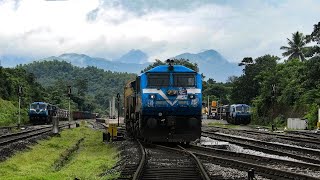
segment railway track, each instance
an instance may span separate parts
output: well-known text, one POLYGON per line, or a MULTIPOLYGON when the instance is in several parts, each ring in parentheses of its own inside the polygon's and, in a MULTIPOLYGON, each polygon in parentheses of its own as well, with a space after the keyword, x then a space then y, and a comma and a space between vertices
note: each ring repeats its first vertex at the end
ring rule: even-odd
MULTIPOLYGON (((11 143, 28 138, 32 137, 52 131, 52 125, 44 125, 46 126, 40 128, 24 131, 20 131, 22 132, 8 134, 0 136, 0 146, 3 146, 7 144, 11 143)), ((70 125, 67 123, 65 124, 59 125, 59 129, 60 128, 68 127, 70 125)))
POLYGON ((276 138, 294 142, 295 143, 297 143, 298 142, 303 144, 308 143, 314 145, 316 145, 320 147, 320 141, 318 140, 320 137, 320 135, 314 134, 312 135, 316 135, 314 137, 306 136, 310 134, 311 133, 303 133, 297 134, 299 133, 293 134, 288 134, 289 132, 286 134, 282 134, 270 132, 261 131, 251 130, 240 130, 224 128, 217 127, 213 127, 215 131, 219 131, 219 129, 223 129, 225 130, 248 134, 254 136, 262 136, 267 135, 271 137, 276 137, 276 138), (304 135, 306 137, 303 137, 304 135), (303 136, 301 136, 302 134, 303 136))
POLYGON ((1 126, 0 129, 0 136, 6 134, 8 134, 14 131, 15 130, 19 129, 23 129, 25 130, 34 128, 36 126, 28 125, 22 125, 24 126, 20 126, 18 129, 18 126, 1 126))
POLYGON ((222 141, 224 141, 239 145, 240 146, 271 154, 274 154, 282 156, 286 156, 309 163, 320 164, 320 150, 300 147, 290 145, 274 143, 266 142, 254 139, 236 136, 225 134, 214 132, 202 131, 202 135, 210 138, 222 141))
POLYGON ((320 138, 320 134, 319 132, 315 133, 317 132, 311 132, 303 131, 305 132, 299 131, 288 131, 285 133, 290 134, 297 135, 301 135, 311 138, 315 139, 319 139, 320 138))
MULTIPOLYGON (((241 170, 249 170, 253 168, 257 170, 257 174, 268 178, 277 178, 277 179, 285 177, 288 179, 292 179, 296 178, 301 179, 316 179, 320 178, 320 165, 316 164, 307 163, 287 160, 284 160, 259 156, 249 154, 239 153, 229 151, 220 149, 210 148, 200 146, 190 145, 187 150, 204 159, 214 159, 214 161, 210 161, 216 163, 216 161, 220 164, 224 166, 237 167, 241 170), (226 159, 228 161, 223 161, 226 159)), ((219 178, 218 176, 214 178, 219 178)))
MULTIPOLYGON (((144 179, 142 180, 169 179, 186 180, 190 179, 195 180, 197 179, 202 180, 209 180, 210 178, 199 159, 194 155, 186 150, 182 146, 170 147, 152 144, 141 144, 139 141, 141 154, 141 159, 139 163, 128 168, 124 173, 122 172, 121 174, 125 174, 127 175, 135 169, 132 179, 137 180, 144 179)), ((121 175, 119 179, 123 179, 124 175, 121 175)))

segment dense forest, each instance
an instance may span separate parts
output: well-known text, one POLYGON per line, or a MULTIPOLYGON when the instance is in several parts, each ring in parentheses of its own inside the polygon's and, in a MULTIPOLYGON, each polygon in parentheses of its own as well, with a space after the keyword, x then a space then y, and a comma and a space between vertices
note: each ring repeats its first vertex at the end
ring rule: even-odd
MULTIPOLYGON (((320 104, 320 22, 314 25, 313 32, 309 35, 305 35, 300 32, 293 33, 291 38, 288 38, 288 45, 279 47, 283 52, 283 57, 279 57, 272 55, 263 55, 257 58, 245 57, 239 64, 243 69, 243 74, 238 77, 229 77, 226 83, 217 82, 213 79, 207 78, 203 74, 203 99, 205 103, 209 97, 210 100, 218 100, 221 104, 240 103, 245 103, 252 106, 254 124, 268 125, 272 124, 285 125, 285 119, 289 117, 294 117, 307 118, 309 121, 309 127, 314 129, 317 119, 317 112, 320 104)), ((67 90, 70 85, 72 89, 71 102, 73 110, 91 111, 98 112, 102 114, 108 114, 109 100, 118 93, 122 94, 124 85, 131 79, 134 79, 135 74, 111 72, 112 71, 105 71, 96 67, 90 67, 82 68, 73 66, 69 63, 56 61, 41 61, 25 65, 21 65, 14 68, 0 68, 0 125, 5 124, 10 124, 4 120, 13 119, 14 122, 17 118, 18 89, 19 85, 23 87, 22 102, 24 121, 26 121, 26 115, 28 104, 34 101, 44 101, 56 104, 62 108, 68 108, 68 103, 67 90)), ((198 65, 183 59, 175 60, 175 64, 182 64, 194 70, 198 71, 198 65)), ((153 67, 166 63, 156 59, 155 63, 140 72, 144 72, 153 67)))
POLYGON ((19 96, 18 94, 20 85, 22 87, 21 100, 21 107, 22 123, 27 121, 27 108, 29 105, 29 103, 35 100, 40 96, 45 96, 45 91, 43 87, 36 81, 36 77, 32 74, 27 72, 27 71, 20 67, 14 68, 4 68, 0 67, 0 125, 8 125, 12 124, 17 123, 18 118, 19 96))
POLYGON ((89 66, 91 67, 82 68, 74 66, 64 61, 46 61, 34 62, 21 67, 30 73, 34 74, 38 81, 45 89, 46 96, 42 97, 38 97, 40 101, 46 101, 57 105, 61 108, 68 108, 68 98, 67 96, 68 86, 71 86, 71 95, 72 109, 75 110, 95 112, 105 114, 109 111, 107 109, 109 106, 109 101, 119 93, 122 95, 125 84, 136 76, 135 74, 113 72, 109 71, 105 71, 96 67, 89 66))
POLYGON ((76 67, 67 62, 53 61, 43 61, 39 62, 34 62, 30 64, 17 66, 16 68, 0 68, 0 125, 8 125, 17 123, 18 115, 18 87, 21 86, 23 90, 21 97, 21 106, 22 122, 28 122, 27 112, 29 104, 35 101, 42 101, 51 103, 57 105, 61 108, 68 109, 69 97, 67 96, 68 86, 71 86, 71 109, 76 110, 96 112, 104 115, 108 114, 109 100, 118 93, 122 95, 124 85, 130 80, 135 78, 135 74, 113 72, 100 69, 93 67, 88 67, 84 68, 76 67))

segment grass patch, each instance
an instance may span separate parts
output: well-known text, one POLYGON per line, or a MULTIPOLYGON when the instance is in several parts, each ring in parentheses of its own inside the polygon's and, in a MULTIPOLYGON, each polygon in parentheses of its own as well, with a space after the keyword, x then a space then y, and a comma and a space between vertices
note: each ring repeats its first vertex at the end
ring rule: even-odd
POLYGON ((84 139, 85 138, 80 138, 82 139, 78 140, 76 144, 69 149, 68 149, 59 156, 61 157, 57 160, 55 162, 53 166, 53 168, 57 171, 58 171, 70 161, 73 156, 76 152, 78 149, 79 151, 80 144, 84 139))
POLYGON ((61 137, 54 137, 49 140, 41 141, 26 152, 21 152, 4 162, 0 163, 0 179, 73 179, 77 178, 82 179, 114 179, 118 177, 119 173, 111 174, 107 176, 99 176, 105 171, 112 168, 116 163, 118 159, 117 149, 102 142, 102 132, 93 130, 86 127, 82 127, 78 128, 65 130, 61 132, 61 137), (54 168, 54 164, 60 159, 62 154, 73 147, 81 138, 85 139, 79 144, 79 148, 74 152, 66 164, 58 170, 54 168))
POLYGON ((209 125, 207 126, 212 126, 221 127, 234 129, 238 127, 238 125, 226 124, 224 124, 220 122, 211 122, 207 124, 209 125))

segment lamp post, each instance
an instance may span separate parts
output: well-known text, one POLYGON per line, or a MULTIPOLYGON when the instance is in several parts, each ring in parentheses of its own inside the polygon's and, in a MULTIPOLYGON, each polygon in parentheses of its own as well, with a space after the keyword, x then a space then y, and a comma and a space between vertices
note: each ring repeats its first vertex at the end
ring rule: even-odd
POLYGON ((117 93, 117 98, 118 112, 118 127, 119 125, 119 114, 120 110, 119 105, 120 99, 120 95, 121 94, 117 93))
POLYGON ((69 114, 68 119, 69 127, 70 129, 71 114, 71 109, 70 105, 71 97, 71 87, 72 86, 68 85, 68 90, 69 104, 69 114))

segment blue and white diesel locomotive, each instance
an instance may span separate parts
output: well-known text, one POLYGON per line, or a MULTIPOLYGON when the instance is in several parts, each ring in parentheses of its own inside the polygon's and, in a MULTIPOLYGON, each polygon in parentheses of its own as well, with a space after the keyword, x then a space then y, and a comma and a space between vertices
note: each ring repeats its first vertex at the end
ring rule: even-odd
POLYGON ((57 106, 44 102, 34 102, 30 104, 29 113, 28 111, 29 119, 31 124, 49 124, 52 122, 52 118, 53 116, 57 116, 59 119, 60 120, 67 120, 69 116, 69 112, 68 111, 63 109, 59 109, 57 106))
POLYGON ((200 74, 182 65, 171 65, 172 61, 169 65, 160 65, 138 76, 135 81, 130 82, 125 88, 124 95, 124 103, 126 128, 128 133, 153 142, 189 142, 201 137, 201 120, 202 98, 202 80, 200 74))
POLYGON ((223 119, 227 120, 228 123, 237 125, 242 124, 246 125, 250 123, 251 119, 251 113, 250 106, 245 104, 233 104, 231 105, 227 105, 222 107, 222 113, 223 119))

